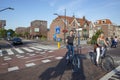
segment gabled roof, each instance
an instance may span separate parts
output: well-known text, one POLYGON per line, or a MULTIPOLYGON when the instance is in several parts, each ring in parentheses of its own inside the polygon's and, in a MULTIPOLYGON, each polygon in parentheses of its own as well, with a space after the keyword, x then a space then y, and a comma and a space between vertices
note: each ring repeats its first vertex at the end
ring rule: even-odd
POLYGON ((102 20, 98 20, 97 19, 96 24, 112 24, 112 22, 108 19, 100 19, 102 20))
POLYGON ((66 18, 67 23, 68 21, 70 25, 72 23, 75 18, 77 21, 81 26, 85 24, 85 23, 90 24, 90 21, 87 20, 83 18, 78 18, 66 16, 59 16, 55 19, 61 19, 65 20, 66 18))

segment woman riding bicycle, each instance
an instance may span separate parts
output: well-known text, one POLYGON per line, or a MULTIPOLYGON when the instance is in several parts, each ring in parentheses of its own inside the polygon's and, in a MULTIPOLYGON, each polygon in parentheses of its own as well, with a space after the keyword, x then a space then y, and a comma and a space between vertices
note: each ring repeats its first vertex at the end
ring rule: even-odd
POLYGON ((97 41, 97 46, 95 52, 96 50, 97 55, 96 59, 96 63, 99 64, 99 60, 100 56, 104 56, 105 55, 106 47, 107 45, 108 47, 108 45, 104 37, 104 35, 105 34, 101 33, 98 38, 97 41))

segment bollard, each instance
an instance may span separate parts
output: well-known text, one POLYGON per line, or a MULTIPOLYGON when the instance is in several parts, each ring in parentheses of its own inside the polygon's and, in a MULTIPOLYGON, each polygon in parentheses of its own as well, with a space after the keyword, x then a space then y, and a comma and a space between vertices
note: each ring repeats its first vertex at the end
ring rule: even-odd
POLYGON ((58 42, 58 50, 60 47, 60 42, 58 42))

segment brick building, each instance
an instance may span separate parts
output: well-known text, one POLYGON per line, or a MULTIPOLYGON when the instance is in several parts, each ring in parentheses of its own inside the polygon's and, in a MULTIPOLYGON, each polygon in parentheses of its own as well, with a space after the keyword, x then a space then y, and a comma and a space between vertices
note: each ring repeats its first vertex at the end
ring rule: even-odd
POLYGON ((57 34, 56 33, 55 30, 58 25, 60 28, 60 32, 59 37, 63 40, 64 39, 64 35, 63 31, 66 30, 68 31, 68 32, 67 31, 65 38, 68 34, 68 33, 70 30, 76 30, 74 31, 79 30, 80 30, 80 34, 81 38, 88 38, 89 36, 89 27, 91 23, 91 22, 85 19, 85 17, 81 18, 76 18, 73 16, 74 17, 64 16, 59 16, 53 20, 50 26, 50 29, 48 33, 48 40, 53 40, 53 36, 57 34), (81 27, 81 31, 80 29, 81 27))
POLYGON ((0 20, 0 28, 5 28, 6 24, 6 20, 0 20))
POLYGON ((35 20, 31 22, 30 30, 30 34, 31 38, 39 37, 43 36, 47 36, 47 21, 39 20, 35 20))
POLYGON ((103 31, 106 37, 110 37, 115 35, 115 29, 116 25, 113 25, 111 21, 108 19, 100 19, 102 20, 98 20, 94 23, 95 25, 95 27, 96 31, 100 29, 103 31))
POLYGON ((20 34, 23 36, 24 36, 24 34, 26 31, 26 27, 18 27, 15 29, 15 33, 20 34))

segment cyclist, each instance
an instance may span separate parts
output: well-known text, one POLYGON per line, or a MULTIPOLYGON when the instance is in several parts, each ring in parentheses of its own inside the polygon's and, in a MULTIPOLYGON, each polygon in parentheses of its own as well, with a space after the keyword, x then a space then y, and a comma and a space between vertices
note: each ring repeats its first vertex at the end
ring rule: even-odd
POLYGON ((105 34, 101 33, 97 40, 97 46, 96 51, 97 55, 96 59, 96 63, 99 64, 100 53, 102 53, 101 56, 102 56, 106 55, 104 54, 106 50, 106 46, 108 46, 108 45, 104 37, 104 35, 105 34))
POLYGON ((68 35, 66 39, 67 47, 68 51, 66 59, 67 59, 68 62, 69 60, 68 61, 69 58, 70 55, 74 56, 74 45, 73 44, 75 35, 74 37, 73 33, 74 35, 74 31, 72 29, 69 33, 69 37, 68 35), (71 52, 72 52, 72 53, 71 54, 71 52))

